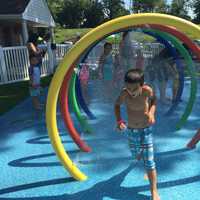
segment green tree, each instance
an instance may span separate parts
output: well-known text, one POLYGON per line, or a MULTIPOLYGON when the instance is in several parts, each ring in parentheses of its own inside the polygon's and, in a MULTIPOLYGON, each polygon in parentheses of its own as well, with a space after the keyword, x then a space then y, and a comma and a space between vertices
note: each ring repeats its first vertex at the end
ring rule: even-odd
POLYGON ((168 5, 166 0, 158 0, 160 1, 156 1, 154 5, 154 12, 161 13, 166 13, 166 14, 170 12, 170 6, 168 5))
POLYGON ((105 16, 105 20, 110 20, 120 16, 126 15, 130 13, 126 8, 125 10, 125 4, 123 0, 102 0, 104 14, 105 16))
POLYGON ((97 0, 93 0, 95 1, 90 1, 88 2, 86 7, 84 11, 84 20, 83 27, 91 28, 95 27, 100 24, 104 21, 104 16, 103 7, 102 3, 97 0))
POLYGON ((173 0, 171 5, 170 14, 173 15, 186 19, 191 19, 188 14, 187 2, 189 1, 185 0, 173 0))
POLYGON ((193 11, 195 15, 194 20, 194 22, 200 24, 200 1, 198 0, 194 0, 193 5, 193 11))
POLYGON ((69 28, 80 28, 84 22, 84 9, 87 4, 87 1, 85 0, 64 0, 63 8, 61 12, 59 13, 57 18, 58 22, 59 23, 63 26, 69 28))
POLYGON ((50 7, 54 15, 54 17, 57 23, 64 27, 69 28, 91 27, 95 27, 103 22, 117 17, 120 16, 129 14, 129 11, 125 9, 123 0, 56 0, 58 1, 52 0, 48 0, 49 7, 50 7))
POLYGON ((139 13, 150 12, 154 12, 167 13, 169 9, 167 5, 166 0, 134 0, 133 2, 132 9, 134 13, 139 13))
POLYGON ((64 4, 64 0, 55 0, 57 1, 53 0, 47 0, 47 3, 52 13, 55 20, 57 21, 58 15, 63 9, 64 4))

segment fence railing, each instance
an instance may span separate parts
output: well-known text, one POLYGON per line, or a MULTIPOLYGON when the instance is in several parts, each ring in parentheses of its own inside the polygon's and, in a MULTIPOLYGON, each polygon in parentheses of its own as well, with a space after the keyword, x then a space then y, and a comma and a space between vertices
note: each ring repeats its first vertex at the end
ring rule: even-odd
MULTIPOLYGON (((28 50, 26 46, 19 46, 17 47, 3 47, 5 48, 0 47, 0 85, 5 84, 21 81, 28 80, 29 78, 28 69, 30 64, 29 61, 29 57, 28 50)), ((68 50, 72 45, 72 44, 68 43, 70 44, 57 44, 56 46, 56 50, 52 50, 50 45, 46 44, 47 52, 43 59, 42 67, 41 68, 41 76, 46 76, 52 74, 54 71, 55 66, 57 66, 58 62, 62 59, 68 50)))
POLYGON ((3 58, 0 59, 4 59, 4 66, 1 66, 5 68, 4 71, 3 76, 4 82, 8 83, 17 81, 18 80, 26 80, 28 77, 28 67, 29 65, 28 52, 26 47, 8 47, 2 49, 3 53, 3 58))
MULTIPOLYGON (((22 46, 18 47, 6 47, 4 48, 0 47, 0 85, 10 83, 27 80, 29 79, 28 70, 30 64, 29 61, 29 56, 28 51, 26 46, 22 46)), ((47 52, 44 57, 41 69, 41 76, 46 76, 51 74, 54 72, 55 68, 63 57, 64 57, 66 53, 72 45, 72 43, 67 43, 69 44, 57 44, 56 46, 56 50, 52 50, 50 44, 45 45, 47 46, 42 45, 41 48, 46 48, 47 52)), ((152 57, 157 54, 161 50, 162 46, 160 44, 156 43, 152 43, 150 44, 140 44, 140 48, 142 48, 142 51, 143 55, 147 58, 152 57)), ((97 60, 98 60, 100 55, 102 52, 103 48, 103 44, 98 44, 90 53, 88 58, 92 64, 98 64, 97 60)), ((117 53, 118 49, 116 49, 117 53)))

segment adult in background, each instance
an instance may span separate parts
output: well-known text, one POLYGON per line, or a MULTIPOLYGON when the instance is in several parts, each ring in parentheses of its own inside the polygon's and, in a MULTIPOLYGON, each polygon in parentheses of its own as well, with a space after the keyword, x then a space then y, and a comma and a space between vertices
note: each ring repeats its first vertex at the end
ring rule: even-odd
POLYGON ((39 49, 38 46, 37 42, 38 36, 36 35, 32 35, 29 39, 27 46, 29 54, 30 67, 29 68, 29 79, 30 79, 29 83, 29 87, 30 95, 32 99, 33 106, 35 110, 41 110, 42 108, 40 102, 40 91, 41 87, 40 82, 40 71, 42 63, 42 58, 44 57, 45 53, 46 52, 42 49, 39 49))
POLYGON ((166 104, 168 104, 170 100, 174 101, 175 100, 178 89, 178 82, 179 78, 177 68, 175 63, 168 49, 164 48, 159 54, 154 56, 152 60, 151 64, 146 67, 145 71, 147 74, 148 78, 147 80, 154 89, 155 91, 155 86, 157 83, 160 95, 160 99, 161 103, 166 104), (166 90, 168 85, 172 85, 170 87, 172 91, 172 98, 167 97, 166 90), (168 83, 172 82, 172 84, 168 83))
POLYGON ((126 31, 124 32, 123 32, 122 36, 122 40, 120 41, 119 48, 119 53, 121 65, 123 66, 125 71, 126 71, 131 68, 134 68, 134 48, 133 48, 130 36, 130 31, 126 31))

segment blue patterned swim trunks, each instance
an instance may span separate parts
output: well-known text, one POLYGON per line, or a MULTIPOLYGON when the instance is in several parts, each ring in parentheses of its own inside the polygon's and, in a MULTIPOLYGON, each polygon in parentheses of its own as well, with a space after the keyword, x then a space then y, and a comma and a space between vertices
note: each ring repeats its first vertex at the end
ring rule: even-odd
POLYGON ((152 127, 147 127, 149 128, 135 129, 128 128, 126 132, 127 132, 129 147, 132 154, 133 158, 138 160, 142 159, 144 163, 146 170, 151 170, 155 169, 154 153, 153 146, 152 127))

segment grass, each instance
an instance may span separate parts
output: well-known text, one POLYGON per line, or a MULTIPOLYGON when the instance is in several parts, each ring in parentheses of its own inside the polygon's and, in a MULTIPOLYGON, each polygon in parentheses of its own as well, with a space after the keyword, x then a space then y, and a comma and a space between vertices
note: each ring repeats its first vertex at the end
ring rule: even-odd
MULTIPOLYGON (((72 29, 56 28, 55 31, 55 39, 56 43, 63 43, 65 41, 74 41, 74 40, 77 36, 78 35, 82 36, 84 35, 91 30, 92 30, 91 28, 77 29, 72 29)), ((139 42, 145 42, 143 41, 150 42, 154 41, 155 40, 151 37, 145 34, 138 33, 134 33, 134 37, 133 39, 139 42)), ((189 31, 185 30, 184 33, 192 39, 200 39, 200 35, 199 38, 194 37, 189 31)))
MULTIPOLYGON (((28 81, 22 81, 24 82, 19 82, 10 84, 2 85, 0 87, 0 116, 14 107, 19 103, 25 99, 29 96, 29 85, 28 81)), ((50 82, 52 77, 50 76, 46 76, 48 77, 44 77, 41 79, 41 83, 42 87, 44 87, 48 86, 50 82)))
POLYGON ((78 35, 82 36, 91 30, 92 29, 87 28, 83 29, 70 29, 56 28, 55 31, 55 39, 56 43, 63 43, 65 41, 73 41, 78 35))
MULTIPOLYGON (((76 39, 77 35, 83 36, 84 35, 90 31, 91 30, 92 30, 91 28, 79 29, 68 29, 60 28, 56 28, 55 31, 55 39, 56 43, 63 43, 65 41, 74 41, 76 39)), ((139 42, 147 41, 151 42, 149 41, 154 41, 151 37, 145 34, 137 33, 135 31, 134 36, 134 38, 133 39, 139 42)))

